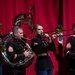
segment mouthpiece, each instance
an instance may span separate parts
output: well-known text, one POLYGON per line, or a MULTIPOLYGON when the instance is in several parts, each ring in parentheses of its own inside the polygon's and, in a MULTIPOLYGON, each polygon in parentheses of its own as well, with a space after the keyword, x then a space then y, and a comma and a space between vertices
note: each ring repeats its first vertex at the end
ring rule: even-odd
POLYGON ((31 39, 24 37, 22 37, 22 38, 22 39, 29 40, 31 39))

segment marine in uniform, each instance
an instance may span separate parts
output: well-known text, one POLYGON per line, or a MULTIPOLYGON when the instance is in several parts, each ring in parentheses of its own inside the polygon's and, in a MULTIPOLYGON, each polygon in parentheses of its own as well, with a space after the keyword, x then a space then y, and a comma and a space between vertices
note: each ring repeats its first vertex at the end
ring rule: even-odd
POLYGON ((68 61, 67 65, 68 63, 68 68, 70 73, 72 74, 70 75, 75 75, 75 24, 73 24, 72 28, 74 32, 74 34, 69 36, 69 38, 67 39, 64 51, 65 56, 67 56, 68 61))
POLYGON ((53 69, 54 67, 51 59, 48 53, 48 51, 52 50, 51 51, 53 50, 55 52, 56 49, 55 49, 54 42, 53 41, 51 41, 51 39, 48 34, 42 34, 43 33, 43 27, 41 25, 37 25, 34 28, 36 35, 33 39, 31 39, 31 47, 32 47, 32 49, 36 55, 37 56, 36 63, 35 63, 35 71, 36 71, 36 75, 53 75, 52 71, 53 71, 53 69), (45 38, 45 37, 47 37, 45 38), (47 39, 46 39, 47 38, 47 39))
MULTIPOLYGON (((26 57, 30 55, 30 52, 26 51, 26 45, 25 41, 22 40, 23 35, 23 31, 22 28, 19 27, 15 27, 13 30, 13 36, 6 44, 6 50, 7 56, 10 61, 10 62, 15 63, 20 62, 20 60, 24 60, 25 58, 26 57)), ((9 70, 6 72, 9 72, 10 69, 10 71, 9 75, 15 75, 13 74, 18 75, 26 75, 25 71, 25 67, 13 67, 6 65, 10 68, 6 69, 9 70)))

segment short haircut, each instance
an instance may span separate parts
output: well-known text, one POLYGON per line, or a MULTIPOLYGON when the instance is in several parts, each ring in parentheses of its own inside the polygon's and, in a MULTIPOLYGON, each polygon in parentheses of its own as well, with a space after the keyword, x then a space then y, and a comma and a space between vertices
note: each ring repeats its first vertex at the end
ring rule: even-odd
POLYGON ((13 34, 16 33, 17 33, 18 29, 21 29, 22 31, 22 28, 18 26, 15 26, 13 29, 13 34))

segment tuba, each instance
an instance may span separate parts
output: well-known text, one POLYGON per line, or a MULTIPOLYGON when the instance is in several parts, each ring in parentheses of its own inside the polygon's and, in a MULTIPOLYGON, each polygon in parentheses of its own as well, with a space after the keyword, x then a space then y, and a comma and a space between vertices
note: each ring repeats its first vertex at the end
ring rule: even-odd
MULTIPOLYGON (((26 56, 24 60, 19 60, 19 62, 13 62, 15 63, 12 62, 8 59, 5 46, 7 42, 11 40, 13 36, 13 32, 11 30, 10 32, 4 35, 3 37, 4 47, 4 51, 1 52, 3 58, 5 63, 10 66, 14 68, 26 68, 31 65, 32 62, 34 58, 34 54, 35 55, 28 43, 26 43, 26 47, 27 49, 25 50, 31 51, 31 55, 30 56, 26 58, 26 56)), ((27 22, 24 22, 25 18, 26 18, 26 14, 21 14, 17 16, 15 20, 13 28, 17 27, 15 26, 20 26, 22 22, 23 23, 26 24, 31 24, 29 23, 28 22, 32 22, 30 20, 27 22)), ((26 37, 25 39, 27 39, 26 37)), ((30 15, 30 17, 31 17, 31 16, 30 15)), ((29 19, 30 19, 30 18, 29 17, 29 19)))

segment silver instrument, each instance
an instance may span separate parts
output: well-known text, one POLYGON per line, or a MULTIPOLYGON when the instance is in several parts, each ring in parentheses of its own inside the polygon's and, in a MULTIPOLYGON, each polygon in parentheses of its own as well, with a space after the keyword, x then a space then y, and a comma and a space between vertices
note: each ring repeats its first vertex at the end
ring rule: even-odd
MULTIPOLYGON (((26 46, 29 51, 31 51, 31 55, 27 58, 24 59, 26 60, 19 60, 19 62, 13 62, 15 63, 12 62, 8 59, 5 46, 7 42, 11 40, 13 36, 13 32, 11 30, 10 32, 3 36, 4 47, 4 51, 1 52, 3 58, 6 64, 7 64, 12 67, 16 67, 20 68, 18 67, 22 68, 20 67, 25 68, 29 66, 30 66, 34 58, 34 54, 35 55, 28 43, 26 43, 26 46)), ((29 21, 27 22, 24 22, 24 21, 26 17, 26 15, 25 14, 21 14, 17 16, 15 20, 13 28, 16 26, 20 26, 22 24, 20 23, 31 24, 29 23, 28 22, 31 22, 29 17, 29 21)), ((26 38, 25 37, 25 39, 26 39, 26 38)), ((27 39, 28 39, 28 38, 27 37, 27 39)))

